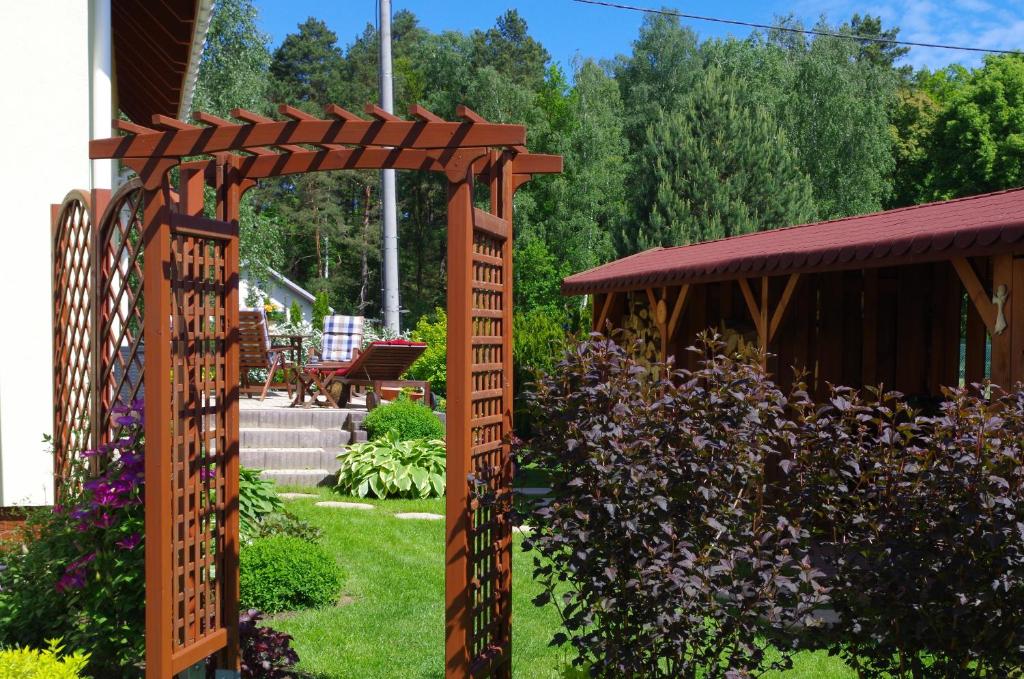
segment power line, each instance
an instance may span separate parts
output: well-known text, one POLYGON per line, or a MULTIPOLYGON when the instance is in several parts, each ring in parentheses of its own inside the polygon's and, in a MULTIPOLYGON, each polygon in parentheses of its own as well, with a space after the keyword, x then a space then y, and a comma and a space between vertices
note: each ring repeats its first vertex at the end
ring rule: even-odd
POLYGON ((1023 54, 1017 50, 1004 50, 899 40, 879 37, 780 26, 683 13, 676 10, 656 9, 612 2, 605 0, 571 0, 576 3, 664 15, 693 20, 793 33, 895 45, 998 54, 1023 54))

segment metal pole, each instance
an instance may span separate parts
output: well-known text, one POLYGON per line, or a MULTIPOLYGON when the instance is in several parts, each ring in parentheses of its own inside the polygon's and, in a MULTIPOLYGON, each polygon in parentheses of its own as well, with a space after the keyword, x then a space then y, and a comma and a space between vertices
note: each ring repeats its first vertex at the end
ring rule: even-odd
MULTIPOLYGON (((385 168, 381 173, 383 257, 382 267, 384 326, 395 333, 400 332, 399 295, 398 244, 395 171, 385 168)), ((379 0, 380 14, 380 72, 381 108, 388 113, 393 113, 392 64, 391 51, 391 0, 379 0)))
MULTIPOLYGON (((90 73, 90 138, 99 139, 107 137, 111 134, 112 109, 112 85, 111 0, 99 0, 90 3, 90 32, 91 40, 89 57, 90 73)), ((112 185, 114 170, 113 160, 108 159, 92 159, 91 164, 91 180, 93 189, 109 189, 112 185)))

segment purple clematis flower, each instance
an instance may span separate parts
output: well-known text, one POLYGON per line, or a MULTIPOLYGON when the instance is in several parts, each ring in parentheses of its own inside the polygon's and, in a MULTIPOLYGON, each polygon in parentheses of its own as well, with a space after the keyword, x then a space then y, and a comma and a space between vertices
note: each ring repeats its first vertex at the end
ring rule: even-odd
POLYGON ((142 534, 135 532, 118 541, 114 544, 123 549, 129 551, 134 549, 142 542, 142 534))

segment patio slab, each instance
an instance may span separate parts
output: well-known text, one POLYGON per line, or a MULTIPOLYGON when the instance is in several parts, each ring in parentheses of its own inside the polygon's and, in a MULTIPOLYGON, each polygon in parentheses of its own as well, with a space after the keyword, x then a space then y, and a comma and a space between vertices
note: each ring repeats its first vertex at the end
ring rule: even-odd
POLYGON ((323 501, 315 503, 315 505, 321 507, 350 509, 365 510, 374 510, 374 505, 365 503, 334 501, 323 501))
POLYGON ((408 512, 406 513, 395 513, 395 518, 406 520, 442 520, 446 517, 442 515, 432 513, 418 512, 408 512))

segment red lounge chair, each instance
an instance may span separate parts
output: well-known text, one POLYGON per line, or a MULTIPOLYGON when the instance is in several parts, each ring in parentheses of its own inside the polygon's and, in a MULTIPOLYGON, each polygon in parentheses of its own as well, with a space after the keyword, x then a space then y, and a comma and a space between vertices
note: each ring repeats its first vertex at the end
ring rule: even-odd
POLYGON ((424 343, 398 339, 373 342, 360 352, 350 364, 346 366, 308 364, 303 371, 301 390, 305 391, 314 384, 333 407, 344 407, 349 401, 352 386, 369 386, 373 391, 367 394, 367 410, 373 409, 379 404, 381 387, 418 387, 423 389, 424 403, 429 405, 431 401, 430 387, 428 381, 404 380, 400 377, 422 354, 428 346, 424 343), (340 399, 336 402, 330 394, 330 385, 336 382, 343 385, 340 399))

